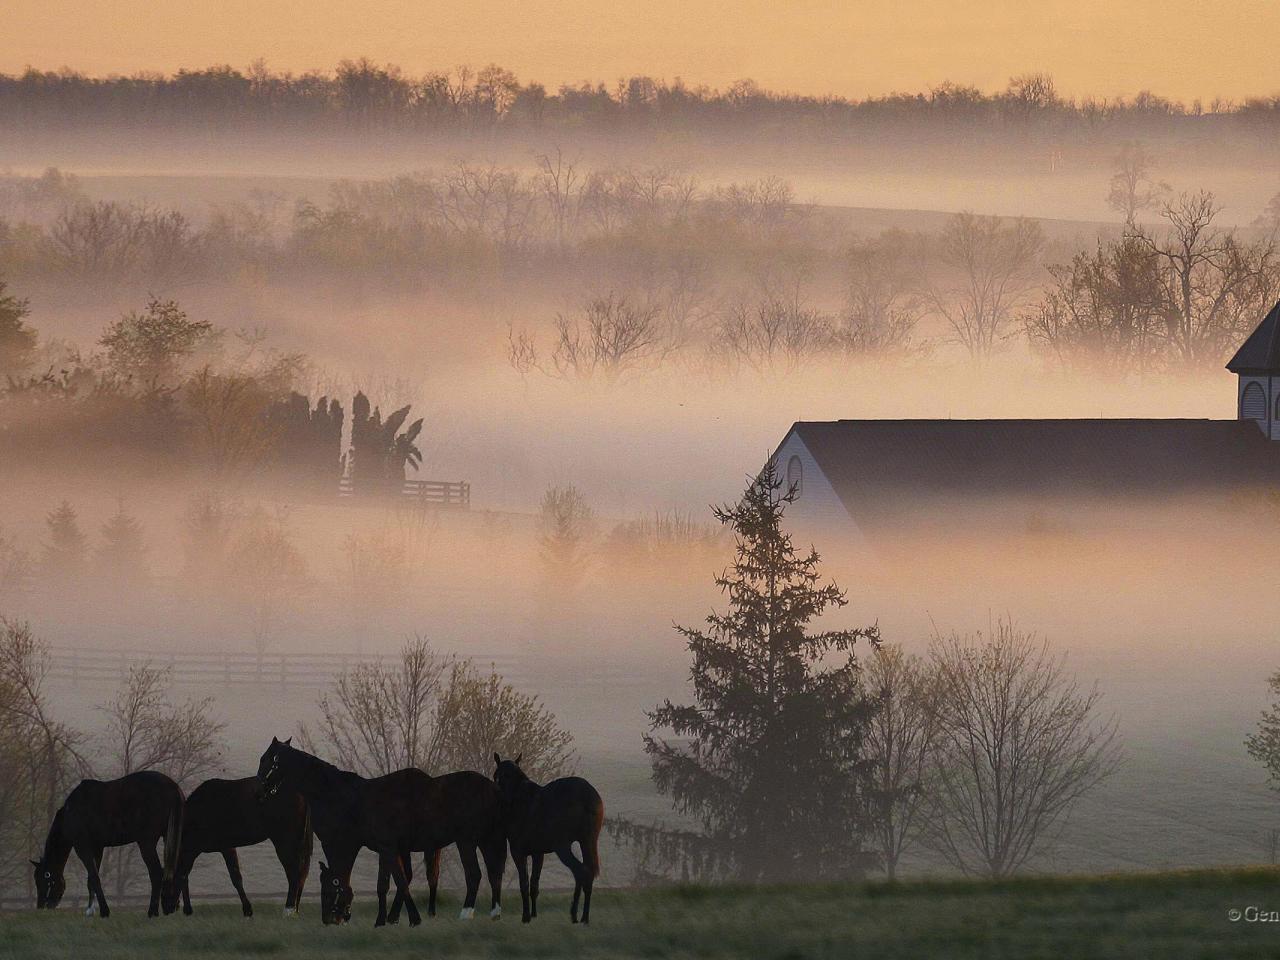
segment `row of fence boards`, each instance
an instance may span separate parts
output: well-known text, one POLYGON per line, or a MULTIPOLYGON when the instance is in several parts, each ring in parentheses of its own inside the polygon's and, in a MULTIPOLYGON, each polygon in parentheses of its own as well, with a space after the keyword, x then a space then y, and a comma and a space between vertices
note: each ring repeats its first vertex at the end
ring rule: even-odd
MULTIPOLYGON (((283 686, 327 686, 342 673, 359 664, 389 664, 399 661, 399 656, 378 654, 262 653, 225 651, 197 652, 175 652, 148 650, 102 650, 56 647, 49 651, 49 678, 76 684, 106 681, 115 682, 126 676, 131 669, 145 665, 169 671, 173 680, 180 683, 233 685, 248 684, 271 684, 283 686)), ((509 681, 520 673, 519 659, 510 655, 499 657, 468 655, 468 659, 479 669, 487 671, 492 666, 509 681)))

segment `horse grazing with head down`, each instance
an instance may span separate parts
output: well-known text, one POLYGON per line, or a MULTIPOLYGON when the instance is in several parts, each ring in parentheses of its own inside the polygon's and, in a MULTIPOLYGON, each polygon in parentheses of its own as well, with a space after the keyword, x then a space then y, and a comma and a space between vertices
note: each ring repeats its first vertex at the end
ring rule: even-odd
MULTIPOLYGON (((236 848, 270 840, 286 875, 288 889, 284 911, 286 915, 298 913, 303 886, 309 870, 313 839, 308 806, 300 794, 281 792, 260 798, 256 776, 236 780, 210 779, 198 786, 186 799, 184 822, 172 896, 182 893, 184 915, 192 915, 189 887, 189 874, 197 857, 204 853, 221 853, 241 903, 243 916, 253 916, 253 907, 244 890, 236 848)), ((167 913, 176 906, 176 902, 163 905, 167 913)))
POLYGON ((603 800, 591 784, 580 777, 563 777, 541 786, 530 780, 519 767, 520 755, 514 760, 503 760, 494 752, 496 768, 492 777, 502 798, 504 823, 519 878, 522 901, 522 922, 528 922, 537 915, 538 884, 545 854, 554 852, 574 876, 575 885, 570 914, 572 923, 578 923, 579 898, 582 894, 582 923, 588 923, 594 881, 600 870, 598 839, 604 816, 603 800), (582 862, 574 856, 571 845, 578 842, 582 855, 582 862), (532 858, 531 876, 526 862, 532 858))
POLYGON ((107 782, 86 779, 73 789, 54 817, 40 860, 33 860, 38 908, 56 909, 66 889, 64 871, 70 852, 74 850, 86 869, 90 897, 85 915, 91 915, 96 902, 104 919, 111 913, 98 875, 104 848, 136 843, 151 880, 148 918, 158 915, 163 891, 166 913, 172 912, 174 880, 183 822, 184 796, 176 782, 155 771, 141 771, 107 782), (164 838, 164 864, 157 855, 157 845, 164 838))
POLYGON ((280 791, 297 792, 305 798, 328 862, 321 864, 321 910, 324 923, 341 923, 349 920, 351 899, 350 874, 360 848, 367 847, 379 855, 378 914, 375 925, 386 924, 388 878, 395 881, 398 901, 402 899, 412 925, 420 923, 421 917, 409 892, 409 856, 413 851, 431 854, 456 843, 468 885, 461 916, 472 918, 481 875, 476 850, 483 854, 492 894, 491 916, 500 916, 501 877, 505 868, 506 850, 497 789, 481 774, 465 771, 434 778, 413 767, 375 778, 366 778, 332 765, 273 737, 259 764, 258 784, 266 797, 280 791))

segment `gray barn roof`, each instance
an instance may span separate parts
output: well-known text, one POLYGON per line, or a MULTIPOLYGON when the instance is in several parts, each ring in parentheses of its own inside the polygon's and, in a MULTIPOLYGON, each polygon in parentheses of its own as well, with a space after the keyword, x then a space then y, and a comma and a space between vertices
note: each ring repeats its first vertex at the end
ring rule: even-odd
POLYGON ((1280 443, 1269 441, 1254 422, 1237 420, 1115 419, 1065 419, 1061 420, 847 420, 828 422, 797 422, 793 426, 851 515, 857 518, 889 506, 896 512, 929 497, 953 502, 987 496, 1029 498, 1108 494, 1150 495, 1218 488, 1276 487, 1280 482, 1280 443))
POLYGON ((1229 371, 1239 374, 1280 374, 1280 301, 1278 301, 1258 326, 1240 347, 1226 366, 1229 371))

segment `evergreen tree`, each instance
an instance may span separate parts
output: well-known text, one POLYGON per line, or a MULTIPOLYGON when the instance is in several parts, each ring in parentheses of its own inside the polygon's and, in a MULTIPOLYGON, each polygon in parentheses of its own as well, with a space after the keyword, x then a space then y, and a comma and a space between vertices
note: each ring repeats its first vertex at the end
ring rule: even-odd
POLYGON ((126 511, 122 501, 115 512, 101 528, 102 542, 96 554, 96 562, 102 577, 118 586, 139 586, 147 577, 145 558, 147 551, 141 526, 137 519, 126 511))
POLYGON ((0 382, 9 377, 18 377, 25 371, 32 361, 37 342, 37 333, 23 323, 29 312, 28 301, 6 294, 7 284, 0 279, 0 382))
POLYGON ((736 561, 715 581, 728 598, 729 612, 709 615, 706 630, 680 627, 692 656, 691 677, 697 704, 679 706, 667 701, 650 714, 653 731, 669 729, 676 739, 644 738, 657 788, 670 795, 678 811, 697 818, 703 834, 686 845, 702 863, 713 858, 724 872, 747 881, 796 879, 857 874, 867 865, 860 842, 870 822, 863 793, 868 769, 861 742, 874 707, 862 690, 852 648, 857 640, 879 643, 878 627, 808 633, 809 622, 848 601, 838 586, 820 582, 817 551, 799 555, 781 524, 786 505, 795 500, 795 489, 786 489, 771 461, 737 504, 718 507, 714 515, 736 535, 736 561))
POLYGON ((68 578, 82 574, 86 565, 87 539, 79 526, 77 513, 68 501, 64 500, 46 518, 47 540, 44 546, 43 563, 46 573, 55 578, 68 578))

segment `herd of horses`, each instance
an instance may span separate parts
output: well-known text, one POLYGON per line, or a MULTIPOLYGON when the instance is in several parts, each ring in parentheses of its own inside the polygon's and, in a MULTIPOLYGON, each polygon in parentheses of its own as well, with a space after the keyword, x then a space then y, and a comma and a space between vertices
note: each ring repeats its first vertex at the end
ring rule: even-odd
POLYGON ((484 866, 491 892, 491 918, 501 917, 501 887, 509 849, 518 874, 524 923, 536 916, 539 881, 545 855, 555 853, 576 881, 570 911, 571 922, 589 923, 593 881, 599 874, 598 838, 604 815, 603 801, 589 781, 566 776, 541 785, 529 780, 515 760, 494 756, 493 778, 469 770, 433 777, 414 767, 370 779, 342 769, 275 738, 262 756, 256 776, 235 780, 211 779, 185 797, 176 782, 156 771, 140 771, 112 781, 85 780, 72 790, 53 819, 40 860, 32 860, 38 908, 55 909, 65 893, 65 866, 73 850, 86 868, 89 896, 86 915, 110 916, 99 872, 104 848, 136 844, 150 876, 149 917, 175 912, 180 899, 185 915, 192 912, 188 876, 199 854, 221 853, 246 918, 254 912, 244 888, 236 848, 270 840, 288 879, 285 915, 297 915, 312 856, 313 835, 319 837, 326 860, 319 865, 321 917, 326 925, 349 922, 352 902, 351 872, 360 849, 368 848, 378 856, 377 926, 397 922, 402 909, 413 926, 422 918, 410 893, 413 854, 422 854, 429 884, 428 915, 435 915, 441 851, 456 845, 467 885, 461 918, 472 919, 484 866), (389 908, 386 896, 393 881, 396 893, 389 908), (165 857, 157 855, 161 838, 165 857))

